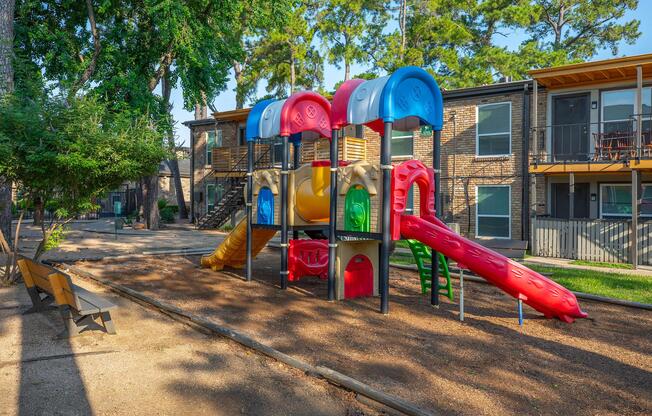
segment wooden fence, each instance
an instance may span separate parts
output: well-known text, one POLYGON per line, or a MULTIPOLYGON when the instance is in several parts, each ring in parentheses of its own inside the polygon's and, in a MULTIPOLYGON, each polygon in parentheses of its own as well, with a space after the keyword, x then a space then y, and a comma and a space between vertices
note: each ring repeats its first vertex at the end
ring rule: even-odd
MULTIPOLYGON (((532 255, 601 262, 626 263, 630 262, 630 251, 631 243, 630 238, 631 220, 591 220, 577 219, 571 220, 541 217, 534 220, 534 235, 535 239, 532 251, 532 255)), ((638 248, 639 264, 652 265, 652 252, 650 245, 652 238, 652 221, 639 222, 638 233, 638 248)))

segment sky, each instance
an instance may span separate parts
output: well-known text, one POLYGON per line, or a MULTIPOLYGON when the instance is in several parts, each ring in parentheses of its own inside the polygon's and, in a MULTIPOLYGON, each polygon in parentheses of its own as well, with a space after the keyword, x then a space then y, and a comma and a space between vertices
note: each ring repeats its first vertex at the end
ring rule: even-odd
MULTIPOLYGON (((620 45, 618 56, 625 56, 652 53, 652 0, 643 0, 639 2, 638 10, 628 12, 623 20, 639 19, 641 35, 637 42, 632 45, 624 44, 620 45)), ((189 130, 180 123, 194 119, 194 113, 183 109, 182 91, 177 88, 172 91, 171 99, 173 106, 173 114, 176 124, 177 133, 180 141, 187 145, 188 141, 189 130)), ((235 82, 232 75, 226 89, 214 102, 218 111, 227 111, 235 108, 235 82)), ((332 89, 336 83, 344 79, 344 70, 327 63, 324 70, 324 87, 328 90, 332 89)), ((516 31, 505 36, 496 38, 496 43, 509 49, 515 49, 525 37, 524 33, 516 31)), ((352 75, 364 72, 370 67, 360 64, 353 64, 351 70, 352 75)), ((594 60, 608 59, 612 57, 610 50, 602 50, 595 56, 594 60)), ((265 95, 265 83, 260 83, 258 90, 258 96, 265 95)))

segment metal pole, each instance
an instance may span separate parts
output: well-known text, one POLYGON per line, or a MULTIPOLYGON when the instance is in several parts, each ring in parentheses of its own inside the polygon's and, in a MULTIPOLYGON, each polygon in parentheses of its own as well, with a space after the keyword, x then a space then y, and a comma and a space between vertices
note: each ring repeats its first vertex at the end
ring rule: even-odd
MULTIPOLYGON (((435 130, 433 133, 433 156, 434 182, 434 192, 435 212, 437 217, 441 219, 442 212, 442 208, 440 190, 440 185, 441 151, 441 131, 435 130)), ((433 249, 431 252, 431 304, 438 307, 439 305, 439 257, 437 252, 433 249)))
POLYGON ((575 216, 575 209, 574 205, 575 195, 575 177, 573 172, 572 171, 569 175, 569 218, 574 220, 575 216))
POLYGON ((460 268, 460 292, 459 311, 460 311, 459 318, 462 323, 464 320, 464 273, 463 269, 460 268))
POLYGON ((642 152, 642 120, 643 106, 642 97, 643 77, 642 68, 640 65, 636 67, 637 73, 637 77, 636 100, 636 114, 637 112, 635 123, 636 121, 636 153, 637 157, 643 156, 641 150, 642 152))
POLYGON ((333 129, 330 146, 330 194, 329 229, 329 257, 328 280, 328 300, 331 301, 335 300, 335 284, 337 245, 336 237, 337 217, 337 179, 338 157, 338 134, 341 132, 333 129))
POLYGON ((391 239, 390 232, 390 201, 391 179, 391 152, 392 122, 384 122, 384 133, 381 139, 381 155, 380 153, 382 176, 382 205, 381 230, 382 234, 381 251, 379 274, 379 287, 381 299, 381 313, 388 314, 389 310, 389 263, 391 239))
POLYGON ((246 206, 246 219, 247 223, 246 234, 246 280, 251 282, 252 276, 252 227, 253 215, 252 211, 253 193, 253 178, 255 145, 253 141, 247 141, 247 183, 246 206))
POLYGON ((521 299, 519 299, 517 300, 518 304, 518 316, 519 324, 522 328, 524 320, 523 315, 523 304, 521 299))
MULTIPOLYGON (((293 170, 295 170, 299 168, 300 162, 301 156, 300 158, 301 142, 295 140, 293 143, 293 152, 294 150, 293 159, 293 170)), ((292 234, 292 238, 294 239, 298 239, 299 237, 299 232, 297 231, 293 231, 292 234)))
POLYGON ((630 234, 630 261, 634 268, 636 269, 639 263, 638 258, 638 225, 641 197, 641 176, 638 170, 632 168, 631 201, 632 216, 630 234))
POLYGON ((280 285, 282 289, 287 289, 288 267, 288 183, 289 165, 288 161, 289 157, 289 145, 288 136, 282 136, 283 146, 283 150, 281 174, 281 257, 280 285))

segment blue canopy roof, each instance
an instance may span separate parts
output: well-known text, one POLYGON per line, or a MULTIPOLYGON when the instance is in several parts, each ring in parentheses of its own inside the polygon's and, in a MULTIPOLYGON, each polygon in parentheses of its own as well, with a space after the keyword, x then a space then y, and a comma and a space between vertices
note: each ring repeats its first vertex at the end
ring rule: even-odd
POLYGON ((259 131, 260 121, 267 107, 277 100, 271 99, 267 99, 257 103, 251 110, 248 116, 246 124, 246 137, 247 141, 252 141, 256 140, 259 136, 259 131))

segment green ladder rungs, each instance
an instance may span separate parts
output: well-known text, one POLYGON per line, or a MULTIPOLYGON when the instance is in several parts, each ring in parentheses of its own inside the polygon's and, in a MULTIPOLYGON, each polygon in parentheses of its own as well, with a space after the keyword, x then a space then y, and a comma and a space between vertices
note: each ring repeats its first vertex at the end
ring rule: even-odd
MULTIPOLYGON (((431 287, 432 268, 431 266, 432 256, 430 248, 416 240, 406 240, 415 259, 418 268, 420 279, 422 294, 426 294, 431 287), (424 264, 427 260, 428 264, 424 264)), ((439 272, 446 280, 446 284, 439 287, 439 294, 446 296, 452 301, 454 299, 450 275, 447 262, 443 254, 438 253, 439 259, 439 272)))

